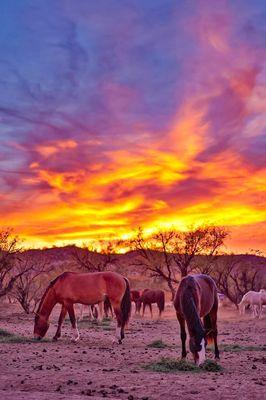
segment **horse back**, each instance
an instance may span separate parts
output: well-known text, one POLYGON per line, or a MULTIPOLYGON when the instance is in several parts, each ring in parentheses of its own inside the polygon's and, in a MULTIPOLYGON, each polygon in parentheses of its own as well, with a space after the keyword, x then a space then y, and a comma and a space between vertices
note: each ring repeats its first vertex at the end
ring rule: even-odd
POLYGON ((181 280, 180 284, 175 296, 174 301, 174 306, 177 313, 183 314, 183 311, 182 311, 184 300, 188 295, 193 297, 194 301, 199 313, 200 317, 202 317, 209 313, 213 307, 218 307, 218 298, 217 289, 215 283, 212 278, 207 275, 201 274, 197 274, 193 275, 189 275, 185 277, 181 280))
POLYGON ((158 289, 158 290, 149 289, 145 289, 142 294, 141 297, 141 301, 142 301, 149 304, 156 303, 161 301, 164 300, 165 295, 163 290, 158 289))
POLYGON ((103 272, 85 273, 65 272, 57 278, 54 286, 59 302, 63 302, 68 301, 73 303, 90 304, 94 304, 104 300, 107 295, 111 299, 113 298, 122 297, 124 293, 126 285, 125 279, 120 275, 114 272, 103 272))

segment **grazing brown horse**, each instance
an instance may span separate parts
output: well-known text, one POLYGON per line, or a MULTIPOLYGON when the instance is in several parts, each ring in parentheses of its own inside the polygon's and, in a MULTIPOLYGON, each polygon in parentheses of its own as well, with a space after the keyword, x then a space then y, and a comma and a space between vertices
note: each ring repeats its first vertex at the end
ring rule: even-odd
POLYGON ((176 314, 180 325, 180 329, 182 345, 182 358, 186 358, 186 337, 185 322, 186 322, 190 338, 189 342, 189 346, 194 358, 195 363, 199 365, 203 363, 205 359, 205 347, 208 342, 214 341, 215 351, 215 358, 219 360, 219 352, 217 344, 217 322, 218 300, 217 288, 212 278, 207 275, 199 274, 184 277, 181 281, 174 299, 174 306, 176 310, 176 314), (203 322, 202 324, 201 318, 203 318, 203 322))
POLYGON ((61 336, 61 327, 66 314, 68 312, 74 333, 73 341, 79 340, 79 334, 73 304, 78 303, 89 305, 97 304, 103 302, 107 296, 113 308, 117 321, 116 338, 120 344, 124 336, 124 328, 129 319, 131 310, 130 289, 128 280, 121 275, 114 272, 79 273, 71 272, 64 272, 51 282, 47 288, 40 302, 38 310, 35 317, 34 334, 35 338, 40 339, 45 335, 49 327, 48 319, 52 310, 57 303, 62 304, 62 308, 59 318, 57 331, 53 339, 56 340, 61 336))
POLYGON ((130 291, 131 297, 131 301, 135 303, 135 313, 137 313, 138 309, 138 303, 141 296, 141 294, 139 290, 132 290, 130 291))
POLYGON ((152 308, 152 304, 156 303, 158 307, 159 311, 159 317, 161 317, 161 314, 163 310, 164 312, 165 300, 165 294, 163 290, 159 290, 145 289, 142 293, 137 303, 137 309, 139 313, 140 311, 142 303, 143 305, 143 309, 142 316, 144 316, 146 306, 148 305, 150 309, 151 317, 153 318, 152 308))

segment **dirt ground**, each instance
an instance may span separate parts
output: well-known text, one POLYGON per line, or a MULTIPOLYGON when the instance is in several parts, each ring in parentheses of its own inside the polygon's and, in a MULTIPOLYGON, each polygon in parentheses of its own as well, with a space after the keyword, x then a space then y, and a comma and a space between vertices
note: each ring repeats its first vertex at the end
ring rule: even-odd
MULTIPOLYGON (((236 399, 262 399, 265 394, 266 376, 265 372, 266 354, 261 347, 266 344, 266 312, 261 320, 253 320, 249 314, 240 318, 235 310, 221 309, 219 313, 219 342, 222 349, 226 345, 239 345, 239 351, 231 351, 229 346, 226 351, 221 351, 222 372, 189 372, 167 373, 152 372, 142 369, 145 363, 158 360, 163 356, 180 357, 179 327, 171 305, 169 303, 161 321, 151 320, 149 316, 143 319, 132 316, 123 345, 112 345, 115 322, 103 325, 92 324, 88 321, 81 322, 79 327, 81 338, 78 343, 71 343, 71 328, 68 321, 64 324, 62 338, 57 342, 0 343, 0 399, 10 400, 83 399, 87 397, 98 399, 105 397, 111 399, 149 400, 156 399, 213 399, 217 400, 236 399), (168 348, 152 348, 147 346, 152 342, 161 338, 168 348), (253 346, 252 350, 246 346, 253 346)), ((0 305, 0 327, 16 334, 32 337, 33 317, 20 313, 16 305, 0 305)), ((51 339, 55 331, 58 312, 58 308, 53 311, 51 318, 52 324, 46 336, 51 339)), ((207 358, 213 358, 212 352, 208 351, 207 358)))

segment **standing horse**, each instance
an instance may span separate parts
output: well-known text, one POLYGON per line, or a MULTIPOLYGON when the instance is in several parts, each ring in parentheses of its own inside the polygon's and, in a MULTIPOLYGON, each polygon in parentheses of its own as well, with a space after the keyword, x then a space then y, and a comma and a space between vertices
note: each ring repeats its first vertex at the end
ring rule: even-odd
POLYGON ((205 347, 208 342, 214 341, 215 351, 215 358, 219 360, 219 352, 217 344, 217 319, 218 303, 217 288, 212 278, 207 275, 199 274, 184 277, 181 281, 174 299, 174 305, 180 326, 181 339, 182 345, 182 358, 186 358, 186 335, 185 322, 186 322, 190 338, 189 342, 189 346, 194 358, 195 363, 198 365, 202 364, 205 360, 205 347), (201 318, 203 318, 203 322, 202 324, 201 318))
POLYGON ((150 309, 151 317, 152 319, 153 317, 152 308, 152 304, 156 303, 158 307, 159 311, 159 319, 161 316, 162 311, 164 311, 165 303, 165 294, 163 290, 159 290, 145 289, 142 293, 139 300, 137 304, 138 306, 138 312, 140 312, 141 306, 143 303, 143 308, 142 317, 144 317, 145 311, 146 306, 148 305, 150 309))
POLYGON ((130 291, 131 297, 131 301, 135 303, 135 314, 137 313, 138 309, 138 303, 141 296, 140 291, 138 290, 132 290, 130 291))
POLYGON ((263 304, 266 304, 266 293, 264 293, 263 288, 260 292, 250 291, 245 294, 242 299, 238 306, 239 306, 239 311, 241 316, 242 313, 244 316, 246 306, 250 305, 253 313, 253 317, 256 318, 256 317, 260 318, 262 312, 262 308, 263 304))
POLYGON ((73 341, 79 340, 79 334, 73 304, 78 303, 88 305, 92 305, 104 301, 105 298, 108 297, 113 308, 117 321, 116 338, 120 344, 124 336, 124 328, 129 319, 131 310, 130 289, 128 280, 121 275, 114 272, 79 273, 71 272, 64 272, 51 282, 47 288, 40 302, 38 310, 35 317, 34 332, 35 338, 40 339, 44 337, 49 327, 48 318, 57 302, 62 305, 61 312, 59 318, 57 331, 53 339, 56 340, 61 336, 61 327, 66 314, 68 312, 74 333, 73 341))

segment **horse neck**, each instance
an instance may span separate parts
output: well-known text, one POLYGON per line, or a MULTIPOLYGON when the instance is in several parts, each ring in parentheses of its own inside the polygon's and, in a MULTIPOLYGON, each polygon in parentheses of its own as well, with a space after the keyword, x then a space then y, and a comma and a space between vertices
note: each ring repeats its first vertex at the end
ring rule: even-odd
POLYGON ((186 291, 183 296, 182 299, 182 309, 187 325, 190 336, 204 336, 204 329, 198 312, 193 294, 191 291, 186 291))
POLYGON ((57 303, 56 298, 54 291, 55 290, 51 287, 50 287, 45 294, 42 300, 41 301, 38 312, 36 313, 44 317, 48 318, 51 313, 52 310, 56 303, 57 303))

